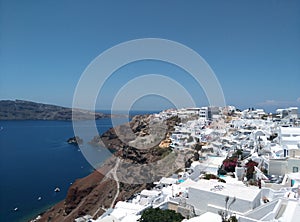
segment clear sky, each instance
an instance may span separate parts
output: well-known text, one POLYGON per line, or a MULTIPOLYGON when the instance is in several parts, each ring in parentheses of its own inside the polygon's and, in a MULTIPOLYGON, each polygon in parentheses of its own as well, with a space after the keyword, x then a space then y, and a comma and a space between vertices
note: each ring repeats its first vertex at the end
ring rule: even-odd
MULTIPOLYGON (((106 49, 125 41, 140 38, 163 38, 179 42, 193 49, 203 57, 214 71, 223 89, 227 104, 232 104, 242 108, 255 107, 264 107, 268 110, 275 107, 300 106, 300 0, 252 0, 246 1, 236 0, 178 1, 174 0, 166 1, 82 1, 72 0, 30 1, 0 0, 0 99, 22 99, 67 106, 71 106, 74 91, 81 74, 92 60, 106 49)), ((182 84, 193 96, 198 106, 208 105, 204 94, 188 75, 177 67, 159 62, 149 61, 130 64, 114 74, 102 89, 103 97, 97 104, 98 109, 109 109, 115 94, 127 81, 142 74, 157 73, 171 77, 182 84)), ((148 96, 134 104, 136 109, 163 109, 171 105, 165 99, 148 96)))

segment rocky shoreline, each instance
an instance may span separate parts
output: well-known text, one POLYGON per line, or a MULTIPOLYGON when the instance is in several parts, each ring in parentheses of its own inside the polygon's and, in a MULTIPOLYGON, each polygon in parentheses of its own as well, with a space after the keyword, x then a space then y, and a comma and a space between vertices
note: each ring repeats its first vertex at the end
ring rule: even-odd
MULTIPOLYGON (((129 198, 134 194, 146 188, 150 188, 151 184, 147 183, 149 175, 143 175, 143 167, 134 174, 129 175, 124 171, 131 171, 128 167, 123 165, 128 163, 132 166, 139 163, 142 166, 154 163, 158 163, 163 159, 177 164, 166 169, 165 164, 157 164, 157 167, 161 173, 160 175, 150 175, 158 179, 171 174, 184 166, 185 160, 181 155, 181 160, 173 161, 178 157, 178 153, 171 153, 171 149, 165 146, 165 141, 174 129, 174 126, 180 122, 179 118, 175 117, 165 120, 164 124, 166 127, 163 138, 154 146, 148 149, 138 149, 129 145, 132 140, 134 140, 133 135, 137 136, 137 138, 148 138, 151 133, 151 127, 149 127, 153 118, 149 115, 142 115, 136 116, 127 124, 110 129, 100 136, 96 136, 90 143, 96 146, 103 145, 113 152, 114 154, 100 169, 81 179, 76 180, 71 186, 68 191, 66 198, 62 201, 49 209, 40 216, 38 221, 49 221, 53 222, 64 221, 74 221, 74 219, 87 214, 97 218, 105 212, 105 210, 112 206, 119 200, 125 200, 129 198), (107 176, 116 164, 116 159, 121 161, 119 168, 114 171, 119 181, 115 181, 113 177, 107 176), (141 178, 142 184, 130 183, 130 178, 132 179, 137 176, 141 178), (122 132, 123 138, 121 139, 118 137, 117 132, 122 132), (130 133, 124 129, 128 129, 128 125, 132 131, 130 133), (129 183, 121 182, 126 178, 129 183), (164 144, 161 148, 160 144, 164 144)), ((147 174, 151 174, 155 172, 147 172, 147 174)))

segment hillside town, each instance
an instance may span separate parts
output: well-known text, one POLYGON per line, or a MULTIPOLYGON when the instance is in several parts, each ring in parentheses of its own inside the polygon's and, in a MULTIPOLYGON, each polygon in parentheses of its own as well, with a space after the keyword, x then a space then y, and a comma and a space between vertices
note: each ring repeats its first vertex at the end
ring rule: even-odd
POLYGON ((261 109, 250 108, 242 111, 232 106, 228 106, 224 108, 218 107, 187 108, 178 110, 172 109, 164 111, 158 114, 152 114, 153 121, 160 121, 176 116, 181 119, 181 123, 175 126, 174 130, 159 146, 164 147, 171 147, 174 152, 189 150, 193 152, 193 157, 187 161, 184 168, 169 176, 154 182, 153 188, 143 190, 126 200, 118 201, 112 208, 106 209, 105 213, 97 219, 90 214, 76 219, 77 222, 130 222, 139 221, 143 212, 150 208, 169 209, 181 214, 184 218, 182 222, 208 221, 213 222, 229 221, 248 222, 268 221, 289 222, 299 221, 300 213, 300 121, 297 106, 283 109, 277 109, 275 113, 267 113, 261 109))

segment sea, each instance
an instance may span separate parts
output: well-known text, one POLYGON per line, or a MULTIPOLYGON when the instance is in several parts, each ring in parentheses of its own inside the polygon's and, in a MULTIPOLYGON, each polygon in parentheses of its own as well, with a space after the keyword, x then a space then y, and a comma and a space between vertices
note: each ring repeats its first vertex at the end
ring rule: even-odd
MULTIPOLYGON (((71 121, 37 121, 27 120, 25 121, 0 121, 0 221, 8 221, 12 222, 27 221, 31 219, 65 198, 69 187, 76 179, 84 177, 95 170, 84 157, 78 146, 66 143, 67 139, 74 136, 74 134, 71 121), (58 187, 60 192, 53 191, 58 187)), ((110 118, 104 118, 96 121, 98 132, 100 135, 113 126, 110 118)), ((136 111, 130 113, 130 116, 156 112, 154 111, 136 111)), ((117 122, 121 124, 129 121, 131 119, 125 118, 117 118, 117 122)), ((103 155, 103 159, 108 158, 103 155)), ((93 146, 89 149, 95 149, 93 146)), ((87 121, 86 125, 90 125, 87 121)))

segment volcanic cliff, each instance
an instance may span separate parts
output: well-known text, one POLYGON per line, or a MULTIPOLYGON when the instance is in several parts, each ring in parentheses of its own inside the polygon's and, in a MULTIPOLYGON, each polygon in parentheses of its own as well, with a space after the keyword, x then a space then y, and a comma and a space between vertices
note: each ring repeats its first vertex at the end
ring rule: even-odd
POLYGON ((53 222, 70 221, 74 221, 74 219, 84 215, 90 215, 94 218, 98 217, 120 200, 125 200, 129 198, 134 194, 144 189, 152 187, 151 181, 157 180, 163 176, 168 176, 184 166, 186 159, 183 155, 179 156, 176 152, 172 152, 170 148, 163 148, 159 146, 160 142, 166 139, 174 129, 175 125, 181 121, 178 117, 173 117, 161 122, 157 121, 153 121, 153 115, 145 115, 141 116, 136 116, 127 124, 112 128, 100 136, 96 136, 90 143, 96 146, 101 145, 112 151, 114 154, 101 168, 84 178, 76 180, 69 189, 65 199, 48 210, 44 213, 39 221, 49 221, 53 222), (138 149, 132 145, 138 146, 142 143, 153 146, 146 149, 138 149), (152 163, 157 163, 153 170, 145 172, 145 167, 152 163), (111 173, 116 165, 120 166, 114 171, 119 181, 115 181, 111 173), (153 137, 157 133, 164 136, 157 142, 153 137), (137 165, 143 166, 135 170, 137 165), (129 168, 133 167, 134 172, 129 168), (138 181, 133 180, 138 177, 138 181), (161 163, 159 161, 166 161, 161 163))

